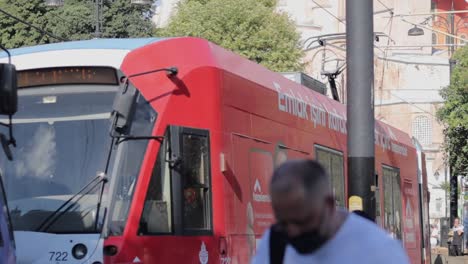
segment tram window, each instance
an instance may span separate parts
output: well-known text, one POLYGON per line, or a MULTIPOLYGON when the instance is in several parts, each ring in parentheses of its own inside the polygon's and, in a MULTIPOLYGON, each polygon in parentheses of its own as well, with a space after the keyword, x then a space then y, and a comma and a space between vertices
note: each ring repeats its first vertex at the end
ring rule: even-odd
MULTIPOLYGON (((115 154, 115 162, 112 166, 111 176, 114 180, 115 186, 112 193, 111 203, 109 215, 109 233, 112 235, 122 235, 125 228, 131 204, 142 165, 148 144, 148 141, 140 140, 129 140, 120 143, 115 154)), ((151 134, 157 114, 148 102, 144 98, 143 96, 139 95, 136 101, 136 107, 129 134, 133 136, 146 136, 151 134)))
POLYGON ((211 208, 210 189, 209 148, 208 135, 203 135, 192 133, 187 128, 182 135, 182 162, 183 204, 183 226, 185 230, 207 230, 211 229, 211 208))
POLYGON ((319 163, 324 167, 331 179, 331 183, 334 194, 336 200, 337 206, 341 207, 345 207, 344 186, 344 178, 343 157, 342 153, 337 151, 326 148, 320 146, 316 146, 316 158, 319 163))
POLYGON ((380 226, 382 226, 380 216, 381 218, 381 210, 380 205, 381 207, 380 198, 379 179, 377 172, 375 175, 375 181, 374 183, 376 188, 374 194, 376 206, 376 219, 375 217, 376 223, 380 226))
POLYGON ((401 202, 401 188, 399 170, 391 167, 384 166, 383 168, 384 208, 384 228, 395 238, 400 239, 402 238, 401 219, 402 221, 401 202))
POLYGON ((171 191, 171 183, 169 163, 164 161, 169 160, 169 148, 167 140, 164 140, 161 146, 151 178, 146 197, 143 211, 140 223, 140 229, 139 233, 144 235, 153 234, 166 234, 172 232, 172 214, 171 191))
POLYGON ((344 187, 344 178, 343 161, 343 157, 339 155, 337 155, 331 154, 331 164, 332 172, 331 170, 333 189, 334 187, 334 193, 336 197, 337 201, 337 205, 343 207, 345 206, 344 187))

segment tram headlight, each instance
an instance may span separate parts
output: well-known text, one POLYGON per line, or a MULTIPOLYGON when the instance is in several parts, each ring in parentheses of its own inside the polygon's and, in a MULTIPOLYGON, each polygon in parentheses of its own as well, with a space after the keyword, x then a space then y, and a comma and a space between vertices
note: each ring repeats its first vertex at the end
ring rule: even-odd
POLYGON ((84 258, 86 256, 87 252, 87 247, 83 244, 79 243, 81 244, 76 244, 72 249, 72 253, 73 257, 79 260, 84 258))

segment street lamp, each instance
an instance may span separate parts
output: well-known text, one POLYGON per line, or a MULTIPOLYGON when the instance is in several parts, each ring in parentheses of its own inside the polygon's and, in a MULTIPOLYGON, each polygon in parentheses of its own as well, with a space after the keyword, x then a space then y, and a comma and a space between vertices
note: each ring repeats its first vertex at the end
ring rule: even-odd
POLYGON ((415 25, 414 26, 414 27, 408 30, 408 36, 420 36, 424 35, 424 33, 423 29, 420 28, 415 25))
POLYGON ((64 0, 45 0, 45 5, 48 6, 54 7, 63 6, 64 2, 64 0))
POLYGON ((131 3, 134 4, 139 4, 143 5, 150 4, 153 2, 150 0, 131 0, 131 3))

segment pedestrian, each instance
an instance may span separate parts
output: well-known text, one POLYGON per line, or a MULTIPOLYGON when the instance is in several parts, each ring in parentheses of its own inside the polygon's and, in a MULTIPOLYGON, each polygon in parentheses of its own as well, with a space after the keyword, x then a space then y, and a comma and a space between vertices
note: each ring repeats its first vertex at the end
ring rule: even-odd
POLYGON ((451 245, 453 251, 453 255, 457 256, 461 256, 462 255, 461 248, 464 230, 464 229, 463 225, 461 225, 458 217, 457 216, 454 220, 453 228, 452 229, 453 233, 453 237, 451 245))
POLYGON ((334 264, 349 263, 372 264, 377 263, 381 264, 394 263, 402 264, 409 263, 408 257, 402 247, 400 242, 391 238, 379 227, 374 223, 358 215, 349 213, 342 209, 337 209, 332 191, 329 177, 322 166, 318 162, 310 160, 291 160, 284 163, 274 171, 270 185, 270 191, 273 210, 277 222, 265 232, 258 246, 256 254, 252 260, 252 264, 278 263, 293 264, 305 263, 310 264, 321 263, 334 264))
POLYGON ((431 235, 430 239, 431 247, 434 248, 437 246, 438 246, 439 236, 439 232, 436 224, 432 224, 431 227, 431 235))

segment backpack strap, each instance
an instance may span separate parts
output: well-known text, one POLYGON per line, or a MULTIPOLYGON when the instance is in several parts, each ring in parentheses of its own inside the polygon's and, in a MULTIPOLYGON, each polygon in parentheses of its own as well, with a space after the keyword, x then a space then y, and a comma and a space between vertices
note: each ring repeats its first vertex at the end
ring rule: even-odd
POLYGON ((275 225, 270 228, 269 249, 270 264, 282 264, 284 259, 285 251, 287 243, 286 237, 283 232, 279 231, 279 229, 275 225))

